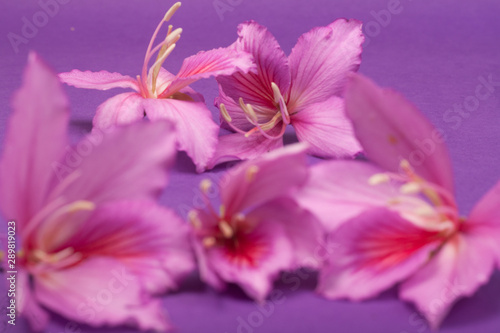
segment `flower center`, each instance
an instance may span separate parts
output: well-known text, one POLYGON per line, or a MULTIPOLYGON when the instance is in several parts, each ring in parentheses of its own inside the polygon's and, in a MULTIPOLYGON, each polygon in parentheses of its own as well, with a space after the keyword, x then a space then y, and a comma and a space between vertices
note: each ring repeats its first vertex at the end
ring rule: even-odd
POLYGON ((141 75, 137 77, 142 96, 146 98, 156 98, 160 93, 157 92, 157 80, 161 67, 167 58, 175 48, 177 42, 180 38, 182 31, 181 27, 172 31, 173 26, 169 25, 166 37, 161 43, 153 47, 155 41, 164 23, 169 21, 182 4, 178 1, 169 9, 155 30, 148 46, 145 57, 141 75), (151 65, 148 71, 148 65, 155 54, 157 54, 156 59, 152 66, 151 65))
POLYGON ((246 132, 232 124, 232 119, 223 103, 222 102, 219 106, 221 114, 224 119, 234 131, 243 134, 247 137, 255 133, 259 133, 269 139, 275 140, 282 137, 288 124, 290 124, 290 116, 286 104, 279 88, 273 81, 270 87, 272 87, 274 99, 273 100, 275 108, 278 110, 274 116, 270 120, 265 123, 259 123, 259 120, 255 111, 251 104, 245 104, 241 96, 239 99, 239 104, 248 122, 255 127, 246 132), (270 132, 279 124, 281 124, 281 130, 277 136, 270 132))
POLYGON ((388 201, 388 207, 404 212, 408 212, 408 207, 410 207, 410 213, 424 220, 430 220, 435 219, 437 215, 440 222, 452 222, 455 230, 459 227, 461 223, 453 196, 449 191, 437 185, 427 181, 421 177, 417 175, 407 160, 402 160, 400 165, 402 173, 398 174, 392 173, 382 173, 373 175, 369 180, 369 184, 373 186, 386 183, 392 180, 402 183, 399 190, 402 195, 396 196, 388 201), (425 202, 420 198, 412 198, 411 195, 419 195, 425 199, 425 202))
MULTIPOLYGON (((243 213, 229 214, 228 213, 224 204, 220 206, 218 212, 213 208, 208 197, 210 190, 213 188, 211 180, 205 179, 200 184, 200 189, 203 195, 204 200, 208 210, 204 220, 201 219, 197 210, 193 210, 189 212, 188 218, 201 242, 205 248, 209 248, 218 247, 223 249, 227 257, 236 264, 253 266, 258 265, 259 260, 264 256, 268 248, 262 238, 262 237, 255 233, 255 224, 248 220, 243 213)), ((249 182, 253 181, 258 171, 258 166, 250 166, 247 170, 245 179, 249 182)))

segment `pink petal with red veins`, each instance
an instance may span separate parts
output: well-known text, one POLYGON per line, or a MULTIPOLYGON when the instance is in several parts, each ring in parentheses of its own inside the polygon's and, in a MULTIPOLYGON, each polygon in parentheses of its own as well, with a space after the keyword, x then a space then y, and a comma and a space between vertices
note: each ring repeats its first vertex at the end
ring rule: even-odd
POLYGON ((481 236, 470 233, 457 234, 447 242, 432 259, 429 263, 408 280, 400 286, 400 298, 414 303, 427 319, 433 329, 437 329, 440 325, 454 303, 460 298, 466 296, 471 296, 477 291, 479 287, 487 282, 494 269, 495 254, 481 236))
POLYGON ((419 228, 402 218, 397 214, 384 209, 375 209, 367 211, 342 225, 330 235, 329 243, 334 249, 325 268, 321 272, 318 290, 324 296, 335 299, 346 298, 353 300, 361 300, 375 296, 384 290, 405 279, 422 267, 429 259, 431 252, 437 249, 441 243, 438 233, 424 230, 419 228))
POLYGON ((273 284, 273 280, 277 278, 280 271, 291 269, 293 266, 293 249, 284 229, 280 223, 272 223, 272 221, 260 221, 252 231, 236 236, 238 240, 238 244, 233 246, 229 245, 222 247, 217 246, 207 250, 207 258, 217 275, 224 281, 238 284, 245 292, 250 297, 262 302, 271 290, 273 284))
POLYGON ((116 259, 100 257, 93 257, 73 267, 55 271, 39 276, 35 280, 35 294, 38 300, 46 307, 72 320, 96 327, 105 325, 114 326, 128 324, 132 324, 143 330, 151 329, 160 331, 164 331, 170 327, 164 315, 159 301, 151 299, 146 293, 139 278, 132 273, 125 265, 116 259))
POLYGON ((104 129, 119 125, 124 125, 136 122, 142 120, 144 116, 144 109, 142 105, 144 100, 142 96, 136 93, 122 93, 107 100, 98 106, 96 113, 93 119, 93 126, 100 129, 104 129))
POLYGON ((292 115, 291 119, 291 123, 294 127, 299 141, 306 141, 309 145, 309 153, 317 156, 326 158, 339 157, 350 157, 361 151, 361 147, 354 134, 351 122, 344 116, 344 100, 338 97, 332 97, 326 101, 310 105, 292 115))
POLYGON ((247 72, 252 69, 254 65, 251 57, 248 53, 240 52, 227 48, 220 48, 207 51, 202 51, 194 55, 184 59, 183 63, 179 72, 166 90, 162 92, 160 97, 168 97, 186 87, 192 83, 201 79, 213 76, 226 75, 230 75, 237 72, 247 72))
POLYGON ((219 128, 214 122, 211 114, 204 102, 200 102, 170 99, 146 99, 143 104, 149 119, 154 122, 163 119, 168 120, 175 124, 176 130, 178 149, 186 152, 193 161, 198 172, 202 172, 206 168, 207 164, 214 154, 217 143, 217 136, 219 128))
MULTIPOLYGON (((252 21, 238 25, 238 32, 239 38, 231 47, 237 50, 250 53, 253 57, 257 67, 256 72, 244 73, 236 73, 230 76, 222 76, 217 78, 221 88, 227 96, 228 96, 237 102, 241 96, 245 103, 249 103, 254 107, 272 111, 266 116, 271 117, 278 111, 274 102, 274 96, 271 84, 273 81, 279 87, 283 96, 287 93, 290 83, 290 76, 287 58, 283 51, 274 37, 266 28, 252 21)), ((232 110, 228 109, 231 116, 233 116, 232 110)))
POLYGON ((334 95, 342 96, 347 80, 347 75, 359 68, 361 61, 362 44, 364 40, 361 28, 362 24, 356 20, 339 19, 326 27, 317 27, 302 35, 293 49, 288 59, 291 73, 291 84, 289 96, 289 109, 294 111, 313 103, 322 102, 334 95))

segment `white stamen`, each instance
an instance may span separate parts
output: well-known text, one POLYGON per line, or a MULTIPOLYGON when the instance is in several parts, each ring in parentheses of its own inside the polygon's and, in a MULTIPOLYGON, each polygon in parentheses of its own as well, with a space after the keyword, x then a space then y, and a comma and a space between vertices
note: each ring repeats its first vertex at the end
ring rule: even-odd
POLYGON ((252 121, 256 124, 258 120, 254 110, 253 109, 250 104, 245 104, 242 98, 240 96, 239 101, 240 106, 244 112, 250 119, 252 121))
POLYGON ((188 219, 195 229, 200 229, 202 225, 201 221, 198 216, 198 214, 195 210, 191 210, 188 214, 188 219))
POLYGON ((400 187, 400 192, 403 194, 415 194, 420 192, 421 190, 421 185, 415 182, 410 182, 405 184, 400 187))
POLYGON ((209 179, 203 179, 200 183, 200 189, 204 194, 208 193, 213 184, 209 179))
POLYGON ((181 2, 177 2, 168 10, 164 17, 164 21, 167 22, 170 20, 175 13, 180 7, 181 6, 181 2))
POLYGON ((230 123, 232 120, 232 119, 229 114, 224 104, 221 103, 219 106, 219 107, 221 114, 226 122, 230 123))
POLYGON ((273 91, 274 97, 274 99, 275 103, 279 103, 282 96, 279 87, 273 82, 272 81, 271 86, 273 91))
POLYGON ((422 216, 426 217, 427 216, 432 216, 436 214, 436 211, 430 207, 428 206, 419 206, 415 211, 416 214, 422 216))
POLYGON ((378 174, 376 174, 370 177, 368 181, 369 185, 371 185, 373 186, 389 182, 390 180, 390 176, 386 174, 382 173, 378 174))
POLYGON ((225 221, 221 221, 218 225, 220 230, 225 238, 231 238, 234 234, 234 232, 231 226, 225 221))
POLYGON ((259 167, 255 165, 251 165, 246 171, 246 179, 248 182, 252 182, 255 178, 255 176, 259 170, 259 167))
POLYGON ((216 239, 213 237, 204 237, 202 241, 203 245, 208 248, 214 246, 216 243, 216 239))

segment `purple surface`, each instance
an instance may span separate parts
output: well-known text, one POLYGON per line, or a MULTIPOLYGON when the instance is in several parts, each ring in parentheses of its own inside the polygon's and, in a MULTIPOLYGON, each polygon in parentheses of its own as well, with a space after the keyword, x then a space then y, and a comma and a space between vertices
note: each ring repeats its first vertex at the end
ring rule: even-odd
MULTIPOLYGON (((467 214, 473 205, 500 177, 499 159, 500 143, 500 46, 498 42, 500 9, 500 1, 402 0, 395 9, 388 0, 319 0, 301 1, 279 0, 187 0, 171 22, 185 30, 180 41, 165 66, 175 73, 183 58, 199 51, 227 45, 235 41, 237 24, 251 18, 268 27, 288 54, 300 35, 313 27, 327 24, 340 17, 355 18, 363 21, 370 40, 364 50, 361 71, 381 84, 401 91, 421 109, 445 133, 454 165, 458 200, 463 214, 467 214), (479 101, 474 96, 481 79, 489 76, 498 83, 488 97, 479 101), (393 10, 390 22, 376 23, 374 14, 389 8, 393 10), (225 4, 228 10, 218 15, 213 3, 225 4)), ((65 0, 54 15, 15 52, 7 36, 11 32, 22 36, 23 17, 30 20, 42 9, 38 1, 5 0, 0 3, 0 106, 0 137, 4 136, 10 96, 19 85, 28 50, 36 50, 58 71, 103 69, 134 75, 139 73, 146 46, 157 23, 172 2, 156 0, 145 1, 101 0, 73 1, 65 0)), ((217 294, 201 284, 195 277, 187 281, 179 292, 164 296, 163 304, 178 332, 232 333, 271 332, 369 332, 420 333, 430 330, 415 312, 413 307, 398 300, 394 289, 378 298, 364 303, 354 303, 327 301, 314 294, 314 276, 303 280, 296 274, 276 285, 284 296, 276 303, 267 303, 267 313, 259 315, 259 308, 236 288, 230 288, 225 294, 217 294)), ((474 297, 459 301, 443 324, 441 332, 500 333, 500 274, 496 274, 474 297)), ((189 207, 199 204, 198 182, 205 177, 216 179, 225 167, 204 175, 195 175, 193 163, 184 154, 180 154, 161 202, 185 216, 189 207)), ((72 103, 72 136, 75 140, 89 131, 95 107, 119 90, 104 92, 66 88, 72 103)), ((82 325, 72 326, 66 319, 56 317, 46 332, 135 332, 125 328, 110 329, 106 328, 92 329, 82 325)), ((216 92, 215 80, 211 79, 196 83, 193 87, 203 93, 217 120, 212 102, 216 92)), ((8 332, 29 332, 26 322, 19 320, 15 328, 9 327, 8 332)), ((0 299, 4 299, 5 292, 1 290, 0 299)))

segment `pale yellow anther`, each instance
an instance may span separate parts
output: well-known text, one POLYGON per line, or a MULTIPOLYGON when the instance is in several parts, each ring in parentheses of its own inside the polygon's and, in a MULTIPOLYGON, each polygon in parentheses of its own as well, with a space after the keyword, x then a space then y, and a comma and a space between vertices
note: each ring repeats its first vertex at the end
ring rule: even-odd
POLYGON ((255 112, 250 104, 245 104, 242 98, 240 96, 239 100, 239 104, 241 108, 244 112, 249 118, 252 121, 256 124, 258 120, 256 115, 255 112))
POLYGON ((201 220, 199 219, 198 214, 195 210, 191 210, 188 214, 188 219, 195 229, 200 229, 202 226, 201 220))
POLYGON ((206 194, 209 191, 213 184, 209 179, 203 179, 200 183, 200 190, 204 193, 206 194))
POLYGON ((173 31, 167 34, 167 36, 165 39, 165 44, 168 45, 174 43, 176 43, 180 38, 183 31, 183 29, 182 28, 178 28, 173 31))
POLYGON ((410 182, 405 184, 400 187, 400 192, 404 194, 415 194, 420 192, 421 190, 421 185, 415 182, 410 182))
POLYGON ((167 22, 170 20, 175 13, 180 7, 181 6, 181 2, 177 2, 168 10, 164 17, 164 21, 167 22))
POLYGON ((386 174, 382 173, 378 174, 376 174, 370 177, 368 181, 369 185, 371 185, 373 186, 389 182, 390 180, 390 176, 386 174))
POLYGON ((259 170, 259 167, 255 165, 251 165, 246 171, 246 179, 248 182, 252 182, 255 178, 255 176, 259 170))
POLYGON ((36 249, 32 252, 35 258, 39 259, 41 261, 49 263, 54 263, 66 258, 75 253, 73 248, 70 247, 65 249, 54 254, 47 254, 46 252, 39 249, 36 249))
POLYGON ((165 51, 157 60, 152 66, 153 70, 152 85, 152 92, 155 93, 156 91, 157 78, 160 70, 163 63, 173 50, 175 48, 176 44, 171 44, 165 51))
POLYGON ((216 239, 213 237, 205 237, 204 239, 203 237, 202 243, 206 248, 211 247, 215 245, 216 243, 216 239))
POLYGON ((220 221, 218 225, 220 230, 225 238, 229 238, 233 237, 234 233, 234 231, 227 221, 220 221))
POLYGON ((96 205, 92 202, 85 200, 81 200, 73 202, 65 207, 66 208, 65 212, 68 213, 72 213, 83 210, 86 210, 90 211, 95 209, 96 205))
POLYGON ((222 116, 226 122, 230 123, 232 120, 232 119, 229 114, 225 105, 221 103, 219 106, 220 111, 222 116))
POLYGON ((432 216, 436 214, 436 211, 429 206, 421 206, 416 209, 415 208, 415 213, 418 215, 425 217, 432 216))
POLYGON ((412 170, 411 164, 410 164, 408 160, 404 159, 402 161, 401 159, 400 166, 401 168, 406 171, 407 170, 412 170))
POLYGON ((272 81, 271 86, 273 91, 274 97, 274 99, 275 103, 279 103, 282 96, 281 92, 278 86, 273 82, 272 81))

